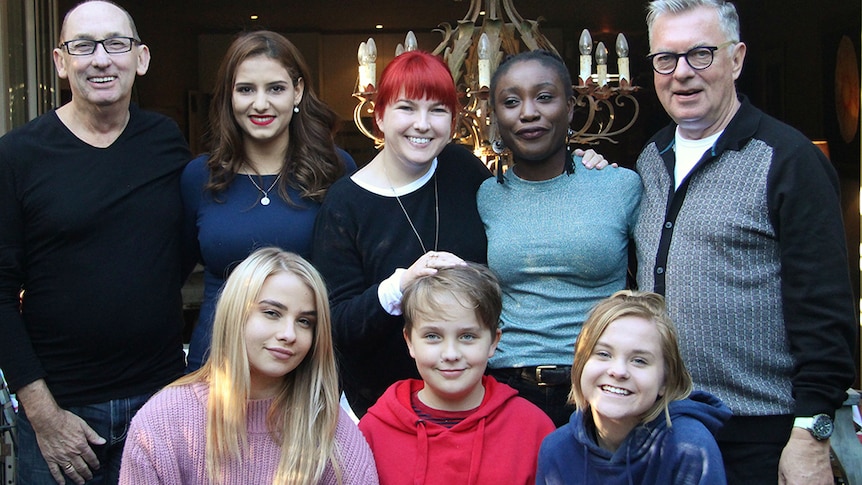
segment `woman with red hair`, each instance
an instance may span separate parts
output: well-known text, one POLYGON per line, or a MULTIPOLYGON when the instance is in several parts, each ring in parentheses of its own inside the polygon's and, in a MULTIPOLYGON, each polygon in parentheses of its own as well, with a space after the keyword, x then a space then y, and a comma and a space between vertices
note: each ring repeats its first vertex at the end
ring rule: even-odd
POLYGON ((486 259, 486 239, 476 204, 476 193, 480 183, 491 175, 485 166, 467 150, 451 141, 459 105, 452 76, 441 59, 428 53, 413 51, 397 56, 384 70, 378 87, 374 116, 375 128, 386 144, 371 161, 351 176, 332 185, 318 215, 313 238, 313 262, 324 277, 330 290, 334 334, 342 383, 349 403, 360 417, 393 382, 419 376, 402 337, 403 321, 400 307, 401 291, 413 279, 435 273, 438 268, 464 264, 465 260, 484 263, 486 259))

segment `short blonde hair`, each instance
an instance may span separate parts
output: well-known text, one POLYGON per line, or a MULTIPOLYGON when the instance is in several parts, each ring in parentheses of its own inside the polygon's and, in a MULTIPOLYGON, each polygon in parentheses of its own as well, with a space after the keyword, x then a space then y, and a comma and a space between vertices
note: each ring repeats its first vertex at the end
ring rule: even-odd
POLYGON ((680 353, 676 328, 667 313, 664 297, 655 293, 624 290, 615 293, 595 306, 584 324, 575 344, 575 353, 571 376, 572 386, 569 396, 569 402, 585 412, 589 407, 584 395, 580 382, 585 365, 595 348, 599 339, 610 324, 624 317, 639 317, 654 323, 660 336, 662 354, 664 359, 665 393, 657 399, 654 405, 641 416, 641 422, 646 423, 651 421, 664 411, 669 425, 670 421, 668 406, 670 402, 687 398, 692 390, 692 380, 680 353))
POLYGON ((453 298, 466 308, 474 309, 480 323, 494 335, 497 333, 502 306, 501 289, 497 278, 491 270, 484 266, 476 263, 467 263, 467 265, 441 268, 435 274, 415 279, 405 288, 402 298, 402 309, 404 317, 404 332, 409 338, 414 322, 439 318, 447 314, 450 303, 449 297, 453 298))

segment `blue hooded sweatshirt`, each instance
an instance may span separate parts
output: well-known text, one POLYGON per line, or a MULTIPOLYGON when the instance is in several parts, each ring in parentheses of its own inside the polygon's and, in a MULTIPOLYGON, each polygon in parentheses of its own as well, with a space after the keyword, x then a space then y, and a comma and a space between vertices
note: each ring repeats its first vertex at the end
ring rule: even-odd
POLYGON ((688 399, 674 401, 669 404, 672 427, 668 427, 664 412, 652 421, 634 428, 614 453, 602 448, 595 443, 592 419, 579 410, 572 414, 570 422, 545 438, 540 448, 536 485, 592 484, 613 485, 661 484, 665 485, 692 484, 727 485, 721 454, 713 436, 731 416, 731 412, 717 397, 702 391, 694 391, 688 399))

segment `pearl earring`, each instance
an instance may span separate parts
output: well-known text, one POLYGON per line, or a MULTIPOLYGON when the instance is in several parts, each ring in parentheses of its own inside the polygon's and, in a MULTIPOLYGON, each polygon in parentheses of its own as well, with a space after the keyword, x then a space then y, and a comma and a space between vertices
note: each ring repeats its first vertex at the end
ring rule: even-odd
POLYGON ((300 110, 298 106, 294 106, 293 111, 295 113, 299 113, 300 111, 300 110))

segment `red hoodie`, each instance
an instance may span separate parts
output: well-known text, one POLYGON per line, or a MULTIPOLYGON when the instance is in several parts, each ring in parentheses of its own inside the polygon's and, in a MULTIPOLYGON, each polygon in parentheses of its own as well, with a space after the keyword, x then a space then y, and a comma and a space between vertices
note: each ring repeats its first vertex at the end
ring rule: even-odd
POLYGON ((517 396, 517 391, 484 375, 485 397, 477 410, 451 429, 420 419, 411 407, 411 395, 425 387, 423 381, 414 379, 402 380, 392 385, 360 421, 359 426, 371 448, 376 462, 381 485, 462 485, 535 484, 538 451, 544 437, 556 429, 550 419, 538 408, 526 400, 517 396))

